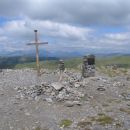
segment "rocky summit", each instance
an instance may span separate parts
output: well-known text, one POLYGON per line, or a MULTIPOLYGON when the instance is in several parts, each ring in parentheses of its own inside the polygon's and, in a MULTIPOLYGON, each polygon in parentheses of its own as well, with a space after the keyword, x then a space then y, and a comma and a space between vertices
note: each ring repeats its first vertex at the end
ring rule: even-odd
POLYGON ((32 69, 21 69, 17 70, 5 69, 0 74, 0 130, 62 130, 124 130, 130 130, 130 81, 128 80, 130 76, 130 71, 128 70, 127 74, 123 75, 109 76, 96 70, 94 77, 83 78, 81 72, 74 70, 65 70, 62 76, 62 78, 60 81, 60 75, 58 71, 46 70, 42 70, 43 74, 38 77, 36 71, 32 69))

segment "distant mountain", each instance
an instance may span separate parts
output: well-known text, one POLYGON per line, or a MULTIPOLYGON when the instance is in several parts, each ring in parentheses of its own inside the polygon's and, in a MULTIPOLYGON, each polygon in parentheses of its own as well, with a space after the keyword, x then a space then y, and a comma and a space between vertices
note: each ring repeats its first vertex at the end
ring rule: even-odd
MULTIPOLYGON (((62 58, 60 57, 64 58, 71 57, 76 57, 84 55, 80 52, 72 51, 69 52, 61 51, 50 52, 45 50, 40 50, 39 52, 39 56, 42 57, 55 57, 62 58)), ((30 50, 32 51, 19 51, 11 52, 7 52, 0 54, 0 56, 7 57, 23 56, 30 57, 35 57, 36 55, 36 54, 35 50, 30 50)))
MULTIPOLYGON (((26 63, 35 62, 36 60, 35 56, 30 56, 32 57, 27 56, 29 57, 23 56, 11 56, 9 57, 0 57, 0 68, 14 68, 15 65, 20 64, 26 63)), ((60 60, 56 57, 40 57, 40 60, 60 60)))
MULTIPOLYGON (((15 57, 13 56, 27 56, 32 57, 36 56, 36 52, 32 50, 33 51, 21 51, 9 52, 3 56, 15 57)), ((50 52, 44 51, 44 53, 41 51, 39 51, 39 54, 42 58, 44 54, 48 54, 50 52)))
POLYGON ((94 54, 98 57, 102 57, 100 58, 106 57, 119 56, 123 55, 125 54, 115 53, 111 53, 105 54, 102 53, 98 54, 94 54))
MULTIPOLYGON (((6 57, 5 55, 1 56, 0 57, 0 68, 13 68, 16 64, 20 64, 32 62, 35 62, 36 59, 35 52, 31 51, 32 52, 26 52, 26 53, 22 51, 17 51, 15 52, 13 54, 13 52, 6 54, 6 57)), ((45 60, 52 60, 67 59, 77 57, 83 57, 84 55, 88 55, 88 54, 81 52, 81 53, 73 51, 74 52, 64 52, 60 51, 55 53, 56 52, 51 52, 51 53, 46 51, 42 52, 41 50, 39 54, 40 56, 40 61, 45 60)), ((120 56, 130 56, 130 54, 113 53, 112 53, 108 54, 93 54, 98 58, 106 58, 113 57, 113 56, 118 58, 120 56)))
MULTIPOLYGON (((80 57, 85 55, 92 54, 96 55, 98 57, 107 57, 116 56, 120 56, 124 55, 125 56, 129 56, 130 54, 124 53, 125 54, 121 53, 104 53, 106 52, 100 53, 98 53, 94 52, 96 53, 91 53, 91 51, 85 51, 87 50, 82 51, 78 52, 80 51, 71 50, 67 51, 62 51, 64 50, 60 51, 59 50, 57 51, 52 51, 40 50, 39 52, 39 56, 42 57, 50 57, 65 58, 80 57)), ((34 48, 33 50, 29 51, 23 51, 25 50, 21 51, 8 52, 2 51, 4 52, 0 53, 0 56, 5 57, 15 57, 19 56, 20 58, 20 56, 29 57, 35 57, 36 53, 34 48)))

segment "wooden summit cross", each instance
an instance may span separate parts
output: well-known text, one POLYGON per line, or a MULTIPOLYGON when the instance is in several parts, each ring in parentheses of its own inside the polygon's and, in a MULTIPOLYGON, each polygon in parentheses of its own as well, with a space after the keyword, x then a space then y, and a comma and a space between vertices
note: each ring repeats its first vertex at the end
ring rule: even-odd
POLYGON ((35 42, 33 43, 29 43, 26 45, 35 45, 36 47, 36 59, 37 73, 39 77, 40 75, 40 70, 39 57, 39 47, 38 49, 39 45, 46 44, 48 44, 48 42, 39 42, 37 32, 39 31, 35 30, 34 29, 35 37, 35 42))

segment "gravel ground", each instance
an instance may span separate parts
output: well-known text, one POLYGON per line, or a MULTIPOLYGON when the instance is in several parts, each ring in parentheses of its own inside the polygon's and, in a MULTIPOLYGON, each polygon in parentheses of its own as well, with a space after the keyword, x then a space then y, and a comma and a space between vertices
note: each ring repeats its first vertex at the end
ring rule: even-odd
POLYGON ((0 73, 0 130, 61 130, 59 129, 68 130, 130 130, 130 82, 126 76, 118 76, 113 78, 97 73, 95 77, 86 78, 81 80, 79 73, 67 71, 65 75, 60 83, 58 82, 59 76, 57 72, 52 72, 44 69, 44 74, 41 75, 41 77, 37 77, 37 74, 35 70, 27 69, 22 70, 4 70, 4 73, 0 73), (42 88, 42 92, 32 97, 36 92, 36 86, 40 86, 40 91, 42 88), (59 89, 57 91, 55 87, 51 84, 58 83, 56 87, 62 85, 64 86, 59 89), (32 91, 33 88, 35 91, 32 91))

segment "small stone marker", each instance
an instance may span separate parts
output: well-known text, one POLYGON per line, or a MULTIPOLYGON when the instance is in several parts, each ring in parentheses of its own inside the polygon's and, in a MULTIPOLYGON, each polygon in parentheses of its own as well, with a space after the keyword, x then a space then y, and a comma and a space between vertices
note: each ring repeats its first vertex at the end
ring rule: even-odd
POLYGON ((61 81, 63 77, 63 75, 65 68, 64 61, 63 60, 59 60, 59 65, 58 66, 60 73, 60 77, 59 81, 61 81))
POLYGON ((1 69, 0 68, 0 73, 4 75, 4 71, 1 69))
POLYGON ((88 65, 87 56, 84 56, 83 59, 82 72, 82 77, 86 78, 87 76, 87 67, 88 65))
POLYGON ((2 69, 0 69, 0 74, 2 71, 2 69))

